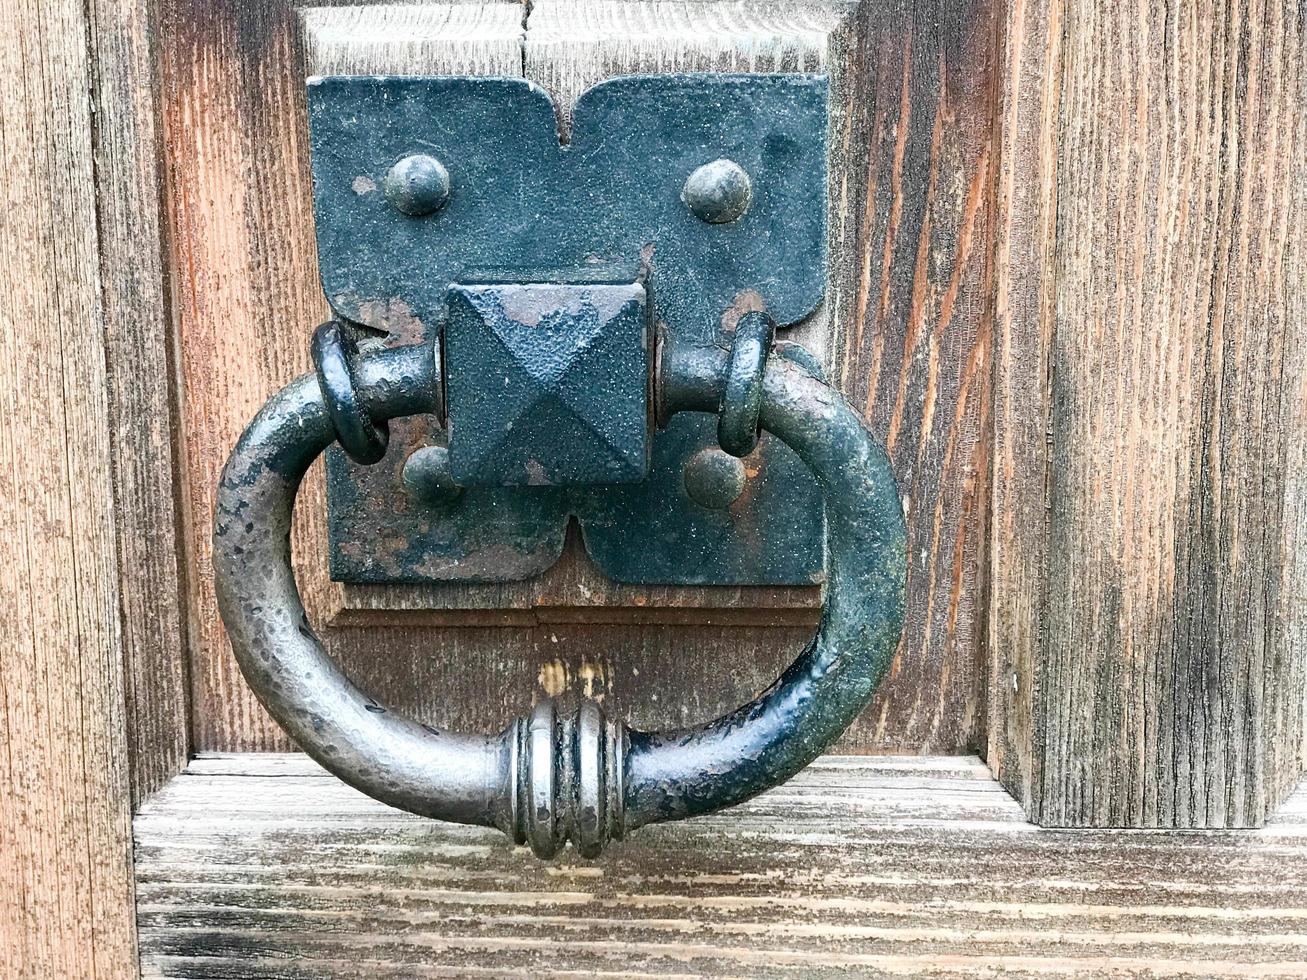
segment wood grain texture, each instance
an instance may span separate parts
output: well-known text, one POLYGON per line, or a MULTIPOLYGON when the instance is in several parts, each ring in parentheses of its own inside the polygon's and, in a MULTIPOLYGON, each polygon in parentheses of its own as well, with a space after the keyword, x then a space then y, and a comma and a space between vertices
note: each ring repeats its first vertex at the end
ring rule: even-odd
POLYGON ((307 367, 307 354, 297 332, 324 319, 325 305, 312 286, 316 261, 306 229, 311 209, 302 135, 294 125, 304 112, 301 88, 286 77, 297 54, 291 10, 281 4, 216 4, 177 0, 162 4, 160 31, 163 120, 177 319, 186 551, 194 739, 197 749, 213 745, 215 731, 240 732, 230 742, 243 748, 266 743, 273 731, 240 679, 217 623, 209 548, 213 494, 224 457, 247 421, 272 391, 307 367))
POLYGON ((1301 773, 1304 693, 1303 460, 1306 318, 1303 305, 1307 111, 1303 98, 1307 27, 1301 7, 1220 2, 1126 7, 1106 3, 1013 5, 1007 35, 1003 199, 1009 210, 999 246, 994 613, 994 756, 1007 784, 1045 824, 1220 827, 1259 824, 1301 773))
POLYGON ((1001 103, 996 130, 999 165, 995 237, 994 378, 989 633, 990 676, 986 758, 991 768, 1031 814, 1036 774, 1035 684, 1040 679, 1036 664, 1043 640, 1047 564, 1051 336, 1054 318, 1056 191, 1063 4, 1037 1, 1012 3, 1006 8, 1003 34, 1001 103))
POLYGON ((189 740, 189 692, 183 611, 184 593, 175 435, 175 373, 171 311, 167 302, 163 231, 155 6, 143 0, 96 0, 88 5, 95 86, 95 157, 109 407, 116 538, 133 800, 140 801, 185 766, 189 740))
MULTIPOLYGON (((187 563, 190 570, 188 609, 192 626, 191 679, 195 743, 201 747, 264 748, 289 744, 247 690, 222 634, 213 597, 209 539, 214 495, 221 466, 243 427, 270 394, 308 367, 307 338, 329 313, 318 282, 305 125, 304 67, 297 13, 290 3, 209 3, 169 0, 162 5, 161 48, 165 145, 178 320, 187 563)), ((339 591, 326 580, 324 495, 320 471, 314 471, 303 492, 295 538, 297 564, 310 609, 321 622, 339 591)), ((442 43, 420 7, 392 6, 382 25, 394 42, 410 55, 442 43)), ((492 52, 489 71, 518 73, 520 44, 510 32, 497 47, 483 38, 473 45, 476 23, 469 19, 450 51, 492 52)), ((520 8, 506 3, 509 26, 520 20, 520 8)))
POLYGON ((437 70, 443 74, 463 74, 520 76, 526 13, 521 3, 487 0, 480 2, 365 5, 357 6, 305 6, 300 12, 304 50, 304 69, 311 74, 422 74, 437 70))
POLYGON ((79 977, 126 978, 136 973, 130 845, 130 795, 124 712, 123 648, 120 635, 104 329, 96 217, 97 146, 93 142, 94 76, 88 46, 90 25, 82 2, 9 3, 0 50, 0 146, 3 162, 0 255, 6 306, 0 326, 0 704, 0 975, 17 978, 79 977))
POLYGON ((1059 832, 1036 829, 977 759, 825 757, 787 784, 723 815, 641 830, 598 861, 538 861, 494 832, 424 821, 374 803, 325 774, 302 756, 200 758, 140 813, 135 824, 142 954, 145 977, 231 978, 428 977, 863 977, 868 976, 1295 977, 1307 972, 1307 789, 1265 830, 1240 832, 1059 832))
MULTIPOLYGON (((218 626, 209 588, 208 539, 213 488, 225 454, 262 399, 305 367, 307 334, 326 313, 315 270, 301 83, 313 71, 416 71, 529 75, 568 100, 608 74, 654 70, 827 70, 833 81, 831 282, 823 312, 800 330, 840 377, 844 356, 859 359, 850 383, 862 398, 870 380, 905 392, 900 412, 873 419, 883 437, 896 417, 898 473, 909 482, 924 461, 912 545, 930 556, 914 575, 915 612, 886 697, 849 733, 846 750, 961 750, 975 742, 983 719, 977 609, 982 517, 970 512, 985 387, 971 380, 979 318, 971 289, 983 270, 980 223, 986 220, 973 136, 987 127, 988 102, 962 98, 974 81, 949 89, 940 102, 941 59, 958 58, 956 75, 989 69, 970 53, 994 41, 988 13, 947 14, 942 34, 929 13, 851 2, 535 3, 522 45, 522 8, 509 4, 313 6, 298 20, 286 4, 166 2, 163 28, 166 144, 177 267, 185 463, 196 745, 203 749, 272 749, 289 747, 246 690, 218 626), (886 68, 891 99, 874 105, 878 51, 899 53, 918 33, 927 37, 910 85, 924 87, 910 124, 930 142, 939 110, 949 123, 937 140, 937 180, 950 188, 924 203, 930 181, 883 176, 910 216, 929 210, 939 232, 926 234, 927 249, 891 250, 888 272, 877 264, 885 246, 872 227, 885 200, 867 195, 876 172, 867 152, 873 125, 895 133, 902 100, 903 61, 886 68), (914 279, 927 284, 916 305, 891 304, 880 318, 858 305, 864 267, 899 296, 914 279), (914 334, 906 354, 869 359, 873 340, 898 349, 911 321, 914 334), (947 474, 941 486, 968 489, 932 496, 932 472, 947 474), (858 332, 848 324, 863 312, 869 320, 858 332)), ((622 664, 660 649, 640 669, 648 691, 667 691, 665 704, 729 707, 751 695, 792 658, 816 614, 814 589, 650 589, 616 586, 598 576, 573 541, 559 566, 532 583, 411 589, 342 588, 326 581, 320 477, 305 486, 295 542, 306 600, 334 656, 381 700, 444 725, 498 728, 553 669, 552 636, 561 622, 582 646, 566 656, 567 698, 584 691, 582 666, 600 654, 622 664), (665 643, 651 638, 659 623, 671 628, 665 643), (508 640, 510 626, 529 635, 508 640)), ((614 687, 609 707, 645 718, 654 705, 633 683, 614 687)))
POLYGON ((991 244, 995 183, 992 142, 999 3, 990 0, 945 4, 867 3, 862 10, 862 42, 847 52, 841 174, 848 183, 837 190, 840 247, 833 251, 832 375, 890 452, 908 520, 908 586, 905 633, 890 675, 877 695, 875 742, 898 751, 952 751, 984 742, 986 575, 991 381, 991 244))

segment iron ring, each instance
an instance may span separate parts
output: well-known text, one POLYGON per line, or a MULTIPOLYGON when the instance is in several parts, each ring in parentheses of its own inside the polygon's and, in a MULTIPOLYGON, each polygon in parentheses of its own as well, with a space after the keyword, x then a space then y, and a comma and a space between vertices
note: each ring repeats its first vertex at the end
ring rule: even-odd
MULTIPOLYGON (((695 816, 737 804, 791 777, 830 745, 867 705, 894 658, 903 622, 906 550, 903 514, 886 454, 841 396, 792 359, 775 357, 765 363, 759 412, 760 425, 789 446, 814 473, 825 499, 828 579, 818 632, 777 680, 755 699, 709 723, 678 730, 644 732, 607 718, 592 701, 565 715, 547 701, 494 736, 441 731, 391 712, 358 689, 331 660, 307 620, 291 567, 290 526, 296 492, 312 461, 339 436, 319 379, 306 374, 272 397, 248 427, 224 468, 218 492, 214 533, 215 582, 219 608, 242 673, 265 708, 306 752, 337 777, 380 801, 427 817, 498 828, 542 857, 552 856, 570 840, 583 857, 597 856, 607 843, 643 825, 695 816)), ((362 356, 354 366, 356 409, 372 420, 440 412, 440 358, 428 347, 392 349, 362 356)), ((668 412, 717 412, 724 402, 735 358, 713 347, 681 348, 672 343, 661 358, 660 391, 668 412)))

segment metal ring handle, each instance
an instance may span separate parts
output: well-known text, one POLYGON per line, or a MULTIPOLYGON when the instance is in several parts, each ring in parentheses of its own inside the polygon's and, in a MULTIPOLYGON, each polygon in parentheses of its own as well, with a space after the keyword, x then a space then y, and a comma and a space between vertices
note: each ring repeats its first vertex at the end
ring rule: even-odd
MULTIPOLYGON (((887 458, 842 397, 791 360, 773 357, 762 374, 761 425, 792 448, 811 469, 825 496, 829 578, 820 626, 814 638, 776 682, 753 701, 708 724, 679 731, 640 732, 607 719, 593 702, 562 719, 548 700, 495 736, 466 735, 440 731, 389 712, 355 687, 329 658, 307 622, 290 564, 291 513, 299 483, 312 461, 338 436, 321 387, 312 374, 294 381, 268 402, 245 432, 224 469, 218 496, 213 549, 219 607, 242 672, 265 707, 305 751, 345 782, 384 802, 432 818, 497 827, 546 858, 570 840, 583 856, 596 856, 607 843, 642 825, 698 815, 736 804, 794 775, 834 741, 868 702, 894 656, 902 623, 906 565, 904 521, 887 458)), ((357 358, 350 381, 354 399, 372 421, 439 410, 439 359, 429 347, 394 350, 357 358)), ((717 410, 726 394, 730 368, 726 351, 671 347, 663 351, 659 392, 666 412, 717 410)))

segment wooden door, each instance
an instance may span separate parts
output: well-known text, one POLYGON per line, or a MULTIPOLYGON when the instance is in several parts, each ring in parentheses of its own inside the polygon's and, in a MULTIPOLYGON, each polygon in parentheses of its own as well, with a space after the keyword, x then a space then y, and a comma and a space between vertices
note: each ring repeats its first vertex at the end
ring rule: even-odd
MULTIPOLYGON (((1305 818, 1280 817, 1277 864, 1237 835, 1195 831, 1266 824, 1307 767, 1307 549, 1307 259, 1307 125, 1303 11, 1289 4, 970 1, 951 5, 860 0, 560 0, 371 4, 177 0, 27 1, 13 5, 0 93, 7 201, 0 237, 10 309, 4 316, 0 599, 3 795, 0 799, 0 974, 18 976, 349 975, 362 942, 379 974, 543 971, 542 929, 571 930, 575 969, 721 973, 982 971, 1064 954, 1026 939, 1015 923, 1030 905, 1078 917, 1075 890, 1020 882, 1120 883, 1123 903, 1131 865, 1165 868, 1202 849, 1229 872, 1212 904, 1294 921, 1305 818), (715 824, 651 836, 597 868, 566 862, 547 874, 511 851, 367 810, 297 760, 240 678, 215 614, 208 542, 217 472, 242 427, 271 392, 307 368, 307 336, 328 313, 316 275, 303 91, 307 74, 378 72, 528 76, 566 108, 589 85, 616 74, 697 71, 816 71, 831 75, 830 273, 824 306, 800 336, 890 451, 909 523, 908 624, 891 675, 837 750, 786 792, 715 824), (969 881, 966 902, 994 901, 995 962, 967 935, 968 906, 924 940, 915 908, 949 901, 952 879, 969 881), (1105 833, 1058 851, 1026 833, 1030 825, 1186 829, 1138 852, 1105 833), (513 912, 437 929, 469 880, 513 912), (388 833, 421 855, 408 879, 379 857, 388 833), (633 908, 672 908, 686 890, 718 911, 643 919, 633 908), (391 888, 422 906, 409 920, 399 898, 362 926, 368 895, 391 888), (955 842, 964 831, 1026 869, 1023 877, 955 842), (728 938, 695 953, 675 930, 712 927, 728 938), (1255 909, 1236 896, 1269 876, 1282 890, 1255 909), (282 892, 254 866, 291 868, 282 892), (819 901, 784 889, 805 874, 819 901), (891 884, 907 876, 929 883, 911 894, 891 884), (1086 870, 1077 853, 1112 854, 1086 870), (549 911, 523 911, 547 891, 549 911)), ((542 696, 603 698, 613 712, 645 726, 705 719, 755 694, 807 639, 820 597, 809 589, 642 589, 606 583, 575 545, 546 577, 511 586, 343 587, 327 579, 321 475, 302 494, 295 536, 299 576, 332 653, 359 684, 428 722, 488 731, 542 696)), ((1206 972, 1307 960, 1296 939, 1240 944, 1228 929, 1206 972)), ((1135 965, 1193 960, 1190 948, 1140 940, 1135 965)), ((1085 942, 1111 943, 1107 912, 1085 942)), ((1146 895, 1175 894, 1159 871, 1146 895)), ((1140 932, 1170 929, 1161 911, 1140 932)))
MULTIPOLYGON (((833 76, 831 273, 824 310, 796 336, 818 352, 893 446, 913 508, 913 618, 898 671, 845 744, 850 749, 962 752, 979 744, 983 712, 979 557, 983 533, 982 415, 988 402, 982 300, 989 258, 980 247, 990 216, 980 158, 989 123, 977 72, 962 74, 960 124, 934 138, 930 106, 912 107, 903 120, 915 157, 897 162, 899 122, 886 122, 873 142, 869 94, 883 79, 871 56, 867 14, 845 3, 742 7, 539 3, 525 20, 517 3, 341 7, 166 5, 161 34, 167 171, 177 264, 189 271, 176 296, 182 428, 197 434, 184 442, 186 542, 197 577, 190 590, 194 748, 203 752, 284 749, 290 745, 252 699, 227 651, 208 586, 208 533, 218 469, 241 429, 269 392, 306 368, 306 335, 328 314, 315 266, 303 90, 307 74, 354 72, 525 75, 552 93, 564 116, 583 89, 612 74, 673 70, 830 71, 833 76), (950 154, 947 187, 926 201, 932 142, 950 154), (894 182, 908 183, 914 202, 893 228, 872 226, 891 212, 894 182), (921 269, 916 256, 925 241, 936 254, 931 270, 921 269), (949 329, 948 351, 941 360, 939 329, 949 329)), ((379 697, 436 725, 491 730, 541 694, 604 697, 642 725, 713 717, 767 684, 812 631, 818 599, 815 590, 616 588, 591 568, 573 541, 564 562, 539 580, 504 586, 406 588, 335 585, 327 580, 321 480, 308 489, 297 543, 312 614, 341 664, 379 697)), ((905 54, 887 37, 874 43, 901 88, 905 54)), ((960 29, 993 31, 992 12, 960 29)), ((922 81, 921 98, 950 97, 922 81)))

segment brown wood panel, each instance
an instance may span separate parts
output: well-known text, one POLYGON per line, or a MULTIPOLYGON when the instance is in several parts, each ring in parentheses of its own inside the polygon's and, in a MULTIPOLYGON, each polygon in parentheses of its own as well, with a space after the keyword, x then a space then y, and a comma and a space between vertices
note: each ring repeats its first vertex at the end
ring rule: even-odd
POLYGON ((1258 825, 1302 771, 1304 672, 1303 457, 1306 323, 1301 287, 1307 274, 1301 243, 1307 230, 1307 106, 1303 99, 1307 26, 1300 6, 1230 2, 1125 6, 1103 3, 1013 5, 1007 34, 1003 201, 1008 210, 1000 244, 993 646, 996 652, 994 754, 1005 781, 1043 823, 1138 826, 1258 825))
MULTIPOLYGON (((107 158, 104 140, 95 138, 93 100, 118 86, 122 64, 111 60, 93 68, 89 46, 105 21, 90 23, 84 3, 43 0, 8 4, 0 52, 0 153, 3 157, 0 257, 5 303, 0 325, 0 668, 0 976, 20 978, 77 977, 128 978, 136 973, 130 835, 130 786, 125 732, 123 659, 115 542, 103 304, 121 310, 101 289, 96 190, 97 166, 107 158)), ((104 123, 111 131, 123 121, 112 117, 104 123)))
MULTIPOLYGON (((981 651, 985 481, 987 229, 993 200, 988 154, 995 28, 992 0, 938 12, 859 2, 537 3, 526 18, 526 48, 521 47, 522 8, 492 3, 307 8, 301 26, 287 3, 166 1, 162 34, 166 148, 176 266, 186 503, 196 745, 205 749, 281 749, 288 745, 244 687, 218 625, 211 597, 208 539, 213 489, 223 457, 261 400, 306 366, 307 336, 326 312, 315 272, 301 83, 314 70, 433 70, 533 75, 567 100, 602 76, 640 70, 829 70, 834 82, 831 284, 822 312, 799 330, 893 446, 896 468, 909 499, 913 561, 909 628, 886 693, 845 743, 852 750, 959 751, 981 739, 984 711, 981 651)), ((326 581, 320 480, 315 474, 305 489, 295 541, 311 616, 336 624, 323 637, 350 673, 375 679, 373 693, 402 709, 439 711, 424 692, 447 690, 462 664, 436 662, 444 650, 481 651, 468 661, 501 664, 494 675, 533 677, 545 666, 533 660, 546 622, 608 622, 611 649, 623 657, 648 648, 644 623, 675 622, 686 660, 725 646, 742 652, 751 667, 719 685, 721 708, 796 652, 797 627, 814 622, 812 590, 689 590, 624 588, 602 581, 573 543, 560 566, 532 584, 414 589, 341 588, 326 581), (504 643, 496 628, 510 624, 533 632, 528 642, 504 643), (721 646, 714 629, 738 622, 739 640, 721 646)), ((481 696, 448 709, 450 723, 481 724, 499 700, 481 696)), ((670 658, 648 664, 673 682, 684 671, 670 658)), ((717 661, 719 675, 732 675, 735 664, 717 661)))
POLYGON ((845 124, 853 135, 841 145, 849 186, 839 188, 841 250, 837 252, 839 289, 834 296, 832 374, 890 451, 908 519, 908 593, 904 638, 874 710, 876 743, 896 750, 952 751, 984 741, 987 524, 992 363, 991 270, 995 180, 992 144, 999 3, 994 0, 971 0, 943 5, 865 4, 860 44, 850 49, 845 124))
MULTIPOLYGON (((304 123, 303 64, 295 8, 288 3, 166 1, 162 5, 160 40, 165 156, 177 320, 186 559, 189 570, 188 609, 191 632, 191 691, 196 745, 253 748, 287 744, 244 685, 222 634, 213 597, 209 540, 214 490, 223 461, 246 422, 271 393, 308 367, 307 340, 313 326, 329 314, 317 280, 304 123)), ((321 611, 325 577, 322 483, 316 471, 306 485, 295 536, 297 563, 313 610, 321 611)))
POLYGON ((136 822, 142 955, 145 977, 229 978, 434 977, 1075 977, 1300 977, 1307 973, 1307 786, 1270 828, 1246 832, 1048 831, 1027 824, 1020 809, 976 758, 822 758, 790 782, 720 816, 641 829, 596 862, 565 856, 544 864, 494 831, 435 823, 387 809, 334 780, 300 755, 202 758, 148 805, 136 822))
POLYGON ((95 74, 95 156, 109 406, 116 539, 133 801, 139 801, 184 767, 187 759, 190 702, 184 623, 185 594, 176 445, 174 333, 167 297, 163 231, 155 6, 145 0, 99 0, 88 5, 95 74))
MULTIPOLYGON (((402 705, 413 717, 439 728, 459 726, 472 730, 497 731, 539 699, 552 696, 566 709, 583 697, 594 698, 638 728, 705 722, 723 712, 723 706, 743 703, 771 683, 811 634, 811 627, 716 626, 701 624, 591 624, 563 621, 501 627, 363 627, 337 630, 337 648, 351 678, 367 691, 402 692, 402 705), (377 630, 381 630, 388 649, 378 651, 377 630)), ((868 733, 855 725, 843 744, 864 745, 868 733)))

